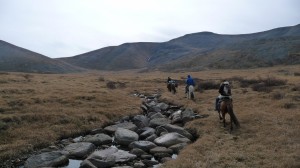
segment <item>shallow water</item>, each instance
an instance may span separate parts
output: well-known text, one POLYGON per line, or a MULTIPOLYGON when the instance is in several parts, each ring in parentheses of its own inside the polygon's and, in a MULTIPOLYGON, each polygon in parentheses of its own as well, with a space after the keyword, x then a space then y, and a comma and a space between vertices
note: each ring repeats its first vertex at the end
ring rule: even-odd
MULTIPOLYGON (((81 164, 82 160, 79 160, 69 159, 69 164, 66 166, 60 168, 79 168, 80 166, 80 162, 81 164)), ((161 164, 155 165, 154 164, 153 168, 158 168, 163 164, 159 163, 161 164)), ((177 154, 173 154, 172 157, 172 159, 176 159, 177 158, 177 154)), ((154 157, 150 160, 156 160, 154 157)))
POLYGON ((69 164, 66 166, 61 168, 79 168, 80 166, 80 162, 81 164, 82 160, 79 160, 69 159, 69 164))

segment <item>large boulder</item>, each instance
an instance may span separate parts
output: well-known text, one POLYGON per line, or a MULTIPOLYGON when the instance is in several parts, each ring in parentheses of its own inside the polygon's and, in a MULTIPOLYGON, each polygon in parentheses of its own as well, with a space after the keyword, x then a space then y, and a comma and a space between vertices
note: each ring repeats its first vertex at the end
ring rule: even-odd
POLYGON ((145 168, 147 166, 141 161, 137 161, 139 162, 134 163, 134 168, 145 168))
POLYGON ((117 152, 119 150, 116 148, 111 147, 104 150, 101 150, 93 152, 91 155, 80 164, 80 168, 106 168, 114 166, 116 162, 116 157, 111 154, 113 154, 117 152))
POLYGON ((160 108, 161 110, 166 111, 169 107, 169 105, 165 103, 161 102, 162 103, 158 103, 156 106, 160 108))
POLYGON ((150 167, 154 167, 154 165, 158 165, 160 163, 158 161, 154 160, 148 160, 146 159, 141 161, 147 166, 150 167))
POLYGON ((155 142, 153 141, 158 137, 156 136, 158 135, 154 134, 150 136, 145 139, 145 141, 155 142))
POLYGON ((112 143, 112 138, 108 135, 102 133, 100 134, 92 135, 88 135, 85 137, 83 139, 84 142, 88 142, 92 143, 97 146, 108 144, 112 143))
POLYGON ((131 148, 137 148, 142 149, 142 150, 147 152, 148 151, 153 148, 157 146, 157 145, 152 142, 148 141, 134 141, 136 142, 132 142, 129 146, 131 148))
POLYGON ((135 156, 140 157, 142 155, 148 154, 143 150, 138 148, 134 148, 129 152, 132 154, 137 155, 135 156))
POLYGON ((96 148, 94 144, 87 142, 80 142, 78 143, 73 143, 69 145, 64 148, 64 151, 66 151, 70 154, 67 155, 71 158, 80 159, 86 158, 90 153, 92 153, 95 149, 96 148))
POLYGON ((178 110, 176 111, 169 116, 170 120, 171 118, 171 123, 173 124, 177 123, 181 123, 182 121, 181 114, 182 116, 182 110, 178 110))
POLYGON ((154 129, 150 127, 145 127, 138 129, 136 132, 139 134, 141 134, 146 131, 150 129, 154 129))
POLYGON ((173 150, 171 149, 169 149, 165 147, 157 146, 157 147, 150 149, 150 153, 152 154, 161 153, 165 153, 172 154, 173 152, 173 150))
POLYGON ((194 119, 195 118, 195 114, 192 109, 186 108, 188 109, 186 109, 182 112, 181 116, 183 123, 185 123, 194 119))
POLYGON ((105 127, 104 130, 110 134, 114 134, 117 129, 120 128, 129 129, 127 130, 136 131, 138 129, 136 125, 131 122, 123 122, 125 123, 121 123, 105 127))
POLYGON ((115 140, 118 144, 127 146, 128 145, 132 142, 136 141, 140 138, 139 137, 137 133, 127 129, 122 128, 118 128, 115 133, 115 140))
POLYGON ((161 127, 168 131, 169 132, 176 132, 190 139, 191 140, 195 139, 194 138, 190 133, 183 128, 179 126, 170 124, 166 124, 166 125, 159 126, 161 127))
POLYGON ((140 139, 145 139, 150 136, 154 134, 155 133, 155 129, 151 128, 148 129, 142 133, 140 135, 140 139))
POLYGON ((153 106, 157 105, 157 102, 154 100, 146 100, 146 102, 142 103, 148 108, 148 111, 150 111, 149 108, 153 107, 153 106))
POLYGON ((149 112, 153 112, 157 113, 163 111, 159 108, 161 107, 159 107, 155 105, 156 106, 153 106, 149 108, 149 112))
POLYGON ((122 150, 118 150, 118 151, 112 154, 112 156, 116 157, 115 158, 115 162, 118 163, 122 163, 130 161, 135 159, 137 156, 126 151, 122 150))
POLYGON ((170 123, 170 120, 166 118, 155 118, 151 120, 150 121, 149 126, 153 128, 157 128, 155 127, 159 126, 170 123))
POLYGON ((185 143, 178 143, 180 144, 173 145, 168 148, 172 150, 173 150, 174 153, 179 153, 180 149, 181 150, 189 144, 185 143))
POLYGON ((52 152, 48 152, 37 155, 32 156, 26 160, 24 167, 27 168, 32 168, 49 167, 59 167, 68 164, 69 160, 67 156, 60 152, 56 151, 52 152))
POLYGON ((157 113, 156 113, 150 117, 150 121, 151 120, 155 118, 165 118, 165 116, 159 112, 157 113))
POLYGON ((175 132, 171 133, 168 133, 161 136, 155 139, 154 142, 156 144, 159 146, 162 146, 169 147, 176 144, 181 143, 190 143, 191 141, 189 139, 182 135, 175 132))
POLYGON ((136 115, 133 119, 133 123, 139 128, 148 127, 149 123, 149 120, 146 116, 142 115, 136 115))

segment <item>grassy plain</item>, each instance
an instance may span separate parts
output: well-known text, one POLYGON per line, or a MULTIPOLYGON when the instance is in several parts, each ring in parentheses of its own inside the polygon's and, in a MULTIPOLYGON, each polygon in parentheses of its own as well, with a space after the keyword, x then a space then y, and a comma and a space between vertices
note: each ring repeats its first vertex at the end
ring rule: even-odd
POLYGON ((136 71, 108 72, 94 72, 75 74, 36 74, 14 73, 0 73, 0 162, 2 162, 53 144, 59 139, 79 135, 92 129, 101 127, 113 120, 128 115, 140 113, 141 100, 132 94, 136 92, 145 93, 160 93, 165 101, 194 109, 197 113, 209 115, 207 118, 197 119, 187 123, 185 127, 197 133, 199 138, 180 152, 177 159, 166 163, 163 167, 188 167, 192 168, 207 167, 300 167, 300 79, 300 65, 296 66, 282 66, 267 68, 240 70, 213 70, 194 72, 181 72, 177 73, 155 72, 140 73, 136 71), (223 128, 214 109, 215 98, 218 94, 216 89, 211 89, 204 85, 213 84, 218 85, 224 79, 229 79, 231 83, 234 102, 234 111, 240 122, 242 128, 234 130, 230 135, 227 127, 223 128), (194 102, 184 98, 184 84, 179 84, 178 93, 174 95, 168 92, 165 83, 168 76, 183 82, 188 74, 197 79, 198 91, 194 102), (279 85, 261 85, 266 81, 279 85))

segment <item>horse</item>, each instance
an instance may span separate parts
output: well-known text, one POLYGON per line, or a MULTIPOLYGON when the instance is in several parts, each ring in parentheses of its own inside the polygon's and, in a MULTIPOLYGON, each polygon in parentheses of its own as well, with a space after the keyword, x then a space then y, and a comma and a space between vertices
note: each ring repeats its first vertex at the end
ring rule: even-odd
POLYGON ((240 126, 239 122, 233 111, 233 107, 232 100, 230 97, 223 97, 221 100, 220 108, 218 110, 220 120, 223 120, 223 126, 226 127, 226 123, 225 118, 226 113, 228 113, 230 117, 230 133, 233 129, 233 125, 232 123, 234 123, 238 129, 240 126))
POLYGON ((187 89, 187 93, 185 94, 187 94, 187 98, 190 99, 192 99, 193 101, 194 97, 194 86, 193 85, 189 85, 187 89))
POLYGON ((174 95, 176 93, 176 89, 177 85, 175 82, 169 82, 167 85, 167 87, 170 93, 171 91, 174 95))

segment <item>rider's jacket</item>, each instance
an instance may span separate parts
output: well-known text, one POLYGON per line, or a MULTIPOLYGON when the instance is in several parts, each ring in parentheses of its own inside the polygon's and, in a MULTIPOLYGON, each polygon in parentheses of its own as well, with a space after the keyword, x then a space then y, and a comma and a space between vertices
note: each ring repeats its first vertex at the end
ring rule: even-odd
POLYGON ((231 96, 231 89, 229 83, 230 82, 223 82, 220 87, 219 89, 219 93, 223 96, 231 96))
POLYGON ((189 87, 191 85, 195 86, 194 80, 190 77, 188 77, 187 81, 186 79, 186 83, 189 87))

